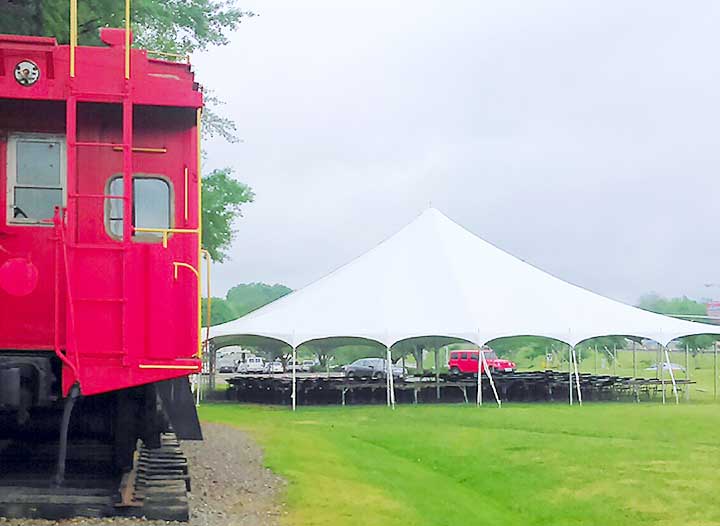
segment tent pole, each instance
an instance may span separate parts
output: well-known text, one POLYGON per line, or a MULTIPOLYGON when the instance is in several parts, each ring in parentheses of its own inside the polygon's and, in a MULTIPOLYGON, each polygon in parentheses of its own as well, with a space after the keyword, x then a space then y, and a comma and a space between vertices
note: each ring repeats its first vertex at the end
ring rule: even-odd
POLYGON ((613 346, 613 376, 617 376, 617 346, 615 343, 613 346))
POLYGON ((717 401, 718 373, 718 351, 717 342, 713 342, 713 351, 714 355, 713 364, 713 376, 714 380, 713 385, 714 389, 713 393, 713 399, 717 401))
POLYGON ((390 367, 388 357, 389 353, 390 355, 389 345, 386 349, 386 370, 385 374, 386 386, 386 392, 387 406, 389 407, 391 406, 390 391, 390 379, 389 381, 390 376, 389 371, 390 373, 390 367))
POLYGON ((568 379, 569 401, 569 405, 573 406, 573 388, 572 383, 573 385, 572 361, 572 348, 570 345, 569 349, 568 360, 568 379))
POLYGON ((637 378, 637 366, 636 347, 636 343, 634 339, 632 342, 633 362, 633 378, 637 378))
POLYGON ((689 347, 690 346, 686 345, 685 366, 685 378, 686 382, 685 389, 685 398, 688 402, 690 399, 690 386, 689 379, 690 381, 689 374, 690 369, 689 360, 689 347))
POLYGON ((484 360, 481 356, 485 357, 481 347, 477 352, 479 353, 478 360, 477 386, 477 398, 476 405, 482 406, 483 402, 482 391, 482 372, 484 360))
POLYGON ((595 360, 594 362, 595 368, 594 366, 595 371, 594 371, 596 376, 598 373, 598 352, 597 345, 595 345, 594 348, 594 356, 595 360))
POLYGON ((293 361, 292 370, 292 410, 295 411, 296 409, 297 390, 296 373, 296 362, 297 364, 296 348, 297 347, 293 346, 292 351, 292 363, 293 361))
POLYGON ((434 355, 435 361, 435 374, 436 394, 436 399, 440 401, 440 394, 439 371, 439 353, 440 349, 436 347, 434 351, 435 357, 434 355))
POLYGON ((392 365, 391 350, 389 345, 387 348, 387 373, 388 399, 388 404, 393 410, 395 407, 394 384, 393 372, 392 369, 392 365))
POLYGON ((669 371, 673 388, 674 397, 675 397, 676 404, 679 404, 679 400, 676 382, 672 366, 670 360, 667 346, 664 346, 665 357, 668 363, 669 371))
POLYGON ((578 368, 578 364, 576 352, 575 347, 572 347, 572 355, 574 367, 576 384, 578 402, 582 407, 582 398, 578 368))
MULTIPOLYGON (((495 386, 494 381, 487 364, 484 352, 480 351, 480 355, 482 358, 482 367, 485 371, 490 383, 493 393, 499 408, 501 408, 501 401, 499 397, 495 386)), ((478 374, 479 378, 481 376, 480 371, 480 367, 479 369, 478 374)))

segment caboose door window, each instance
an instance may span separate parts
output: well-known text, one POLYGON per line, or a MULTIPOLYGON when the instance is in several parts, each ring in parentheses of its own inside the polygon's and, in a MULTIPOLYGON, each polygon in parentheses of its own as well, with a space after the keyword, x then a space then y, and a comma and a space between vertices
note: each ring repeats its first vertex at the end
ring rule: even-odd
POLYGON ((65 196, 66 166, 65 137, 56 135, 30 134, 13 134, 8 137, 7 148, 7 219, 8 223, 23 224, 35 224, 53 218, 55 206, 64 206, 66 201, 65 196))
MULTIPOLYGON (((170 184, 166 179, 155 176, 133 176, 133 227, 138 228, 169 229, 172 225, 172 193, 170 184)), ((119 199, 108 199, 108 204, 106 208, 106 227, 110 235, 115 238, 122 238, 123 232, 123 201, 119 199)), ((120 196, 124 194, 122 177, 118 176, 111 179, 108 186, 108 195, 120 196)), ((133 237, 137 239, 158 240, 162 239, 162 234, 141 233, 133 237)))

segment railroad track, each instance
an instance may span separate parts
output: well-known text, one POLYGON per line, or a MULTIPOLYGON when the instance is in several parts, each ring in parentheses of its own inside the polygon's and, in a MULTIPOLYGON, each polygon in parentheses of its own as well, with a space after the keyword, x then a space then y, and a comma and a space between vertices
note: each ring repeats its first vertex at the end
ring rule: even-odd
POLYGON ((36 450, 32 462, 23 462, 24 449, 22 444, 11 444, 5 447, 0 459, 0 518, 37 518, 59 520, 74 517, 144 517, 148 519, 172 521, 189 521, 188 493, 191 488, 187 461, 174 434, 163 434, 159 449, 150 449, 141 444, 135 456, 134 469, 120 478, 107 475, 106 465, 110 448, 101 444, 74 444, 65 483, 60 487, 53 486, 49 476, 54 458, 50 447, 38 455, 36 450))

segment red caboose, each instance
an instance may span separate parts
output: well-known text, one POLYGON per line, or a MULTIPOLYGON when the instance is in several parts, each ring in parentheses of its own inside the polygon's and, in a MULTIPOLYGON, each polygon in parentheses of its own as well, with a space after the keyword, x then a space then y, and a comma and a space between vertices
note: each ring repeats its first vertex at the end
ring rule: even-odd
POLYGON ((196 438, 200 431, 189 396, 187 374, 199 372, 200 217, 199 127, 202 97, 188 63, 155 58, 146 51, 132 49, 126 54, 126 32, 107 28, 100 35, 105 47, 60 46, 51 38, 0 35, 0 301, 0 440, 25 436, 70 437, 83 435, 87 429, 115 444, 116 467, 126 469, 137 437, 153 444, 165 426, 160 404, 180 434, 196 438), (63 430, 58 415, 72 411, 72 400, 79 396, 81 401, 63 430))

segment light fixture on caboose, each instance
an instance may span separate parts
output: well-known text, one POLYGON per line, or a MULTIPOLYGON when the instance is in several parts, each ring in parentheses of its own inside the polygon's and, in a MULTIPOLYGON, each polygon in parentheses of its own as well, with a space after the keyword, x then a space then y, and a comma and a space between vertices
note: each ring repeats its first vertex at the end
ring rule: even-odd
POLYGON ((32 86, 40 79, 40 69, 33 61, 27 60, 23 60, 17 64, 14 70, 14 75, 17 82, 24 86, 32 86))

